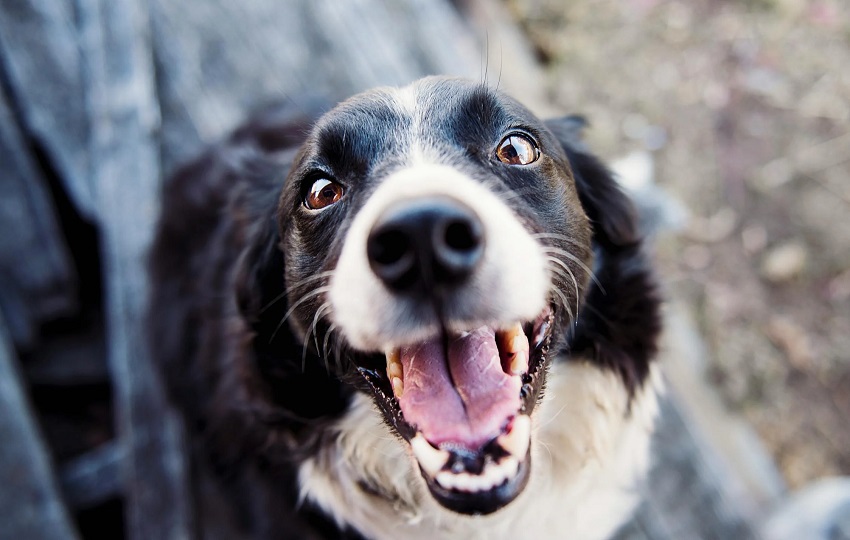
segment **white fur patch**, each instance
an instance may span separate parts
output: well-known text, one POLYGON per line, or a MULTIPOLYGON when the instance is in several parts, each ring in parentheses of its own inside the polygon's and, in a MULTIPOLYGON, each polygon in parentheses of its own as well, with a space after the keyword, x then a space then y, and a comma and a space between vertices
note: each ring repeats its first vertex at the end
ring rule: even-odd
POLYGON ((649 465, 649 444, 657 409, 656 389, 660 379, 656 370, 633 400, 630 414, 627 410, 627 392, 617 374, 577 361, 555 365, 548 377, 547 394, 533 418, 531 477, 526 488, 511 504, 493 514, 474 518, 447 511, 431 498, 406 444, 392 434, 367 396, 358 394, 348 414, 336 426, 339 434, 335 445, 328 445, 317 456, 304 463, 298 473, 303 497, 310 499, 335 518, 341 526, 353 526, 369 539, 435 539, 481 540, 533 538, 544 539, 598 540, 609 537, 632 513, 640 498, 638 486, 649 465), (369 485, 389 497, 367 494, 359 485, 369 485))
POLYGON ((376 351, 425 339, 437 332, 436 319, 427 322, 411 310, 418 307, 393 296, 370 269, 366 251, 367 240, 374 224, 385 211, 396 205, 417 199, 438 196, 450 197, 462 202, 475 212, 482 221, 485 238, 483 259, 470 283, 453 298, 455 318, 465 325, 464 330, 486 324, 509 324, 518 320, 532 320, 544 309, 549 282, 546 260, 540 246, 525 229, 516 216, 502 200, 479 182, 446 165, 424 164, 398 170, 384 181, 356 216, 349 230, 330 287, 329 297, 333 310, 332 318, 353 347, 368 351, 376 351))

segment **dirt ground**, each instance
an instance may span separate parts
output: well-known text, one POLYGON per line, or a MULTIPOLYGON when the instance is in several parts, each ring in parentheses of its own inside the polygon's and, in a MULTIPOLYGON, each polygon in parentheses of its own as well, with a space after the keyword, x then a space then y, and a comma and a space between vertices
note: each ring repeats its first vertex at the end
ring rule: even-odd
POLYGON ((614 158, 634 150, 650 151, 655 161, 656 181, 690 209, 689 223, 680 233, 662 236, 657 249, 668 295, 687 303, 711 352, 711 369, 704 375, 717 386, 727 405, 747 418, 756 428, 792 489, 817 478, 850 473, 850 46, 850 3, 840 0, 665 1, 661 0, 504 0, 525 29, 545 65, 552 99, 562 109, 582 112, 590 119, 589 142, 603 157, 614 158))

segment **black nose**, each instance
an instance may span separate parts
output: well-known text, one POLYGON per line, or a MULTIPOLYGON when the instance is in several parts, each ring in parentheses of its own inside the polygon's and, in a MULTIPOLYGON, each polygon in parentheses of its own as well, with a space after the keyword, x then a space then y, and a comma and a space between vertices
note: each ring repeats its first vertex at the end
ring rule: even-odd
POLYGON ((448 198, 429 198, 409 202, 386 211, 374 225, 367 242, 367 254, 372 271, 391 289, 400 292, 406 292, 438 286, 455 285, 462 282, 471 275, 482 256, 484 245, 483 227, 477 215, 465 205, 448 198))

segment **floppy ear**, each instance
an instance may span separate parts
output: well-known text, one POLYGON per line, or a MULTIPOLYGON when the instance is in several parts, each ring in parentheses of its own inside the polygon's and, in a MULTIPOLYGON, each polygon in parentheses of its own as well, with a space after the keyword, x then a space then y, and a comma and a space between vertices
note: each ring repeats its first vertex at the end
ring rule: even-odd
POLYGON ((569 116, 548 121, 546 125, 559 141, 566 154, 573 172, 580 201, 592 224, 594 231, 594 242, 603 246, 631 246, 639 241, 638 229, 635 210, 630 200, 624 193, 606 166, 588 152, 581 138, 582 132, 588 123, 580 116, 569 116))
POLYGON ((272 311, 286 311, 287 300, 284 294, 284 258, 278 246, 279 237, 272 213, 253 224, 247 235, 247 244, 240 255, 234 276, 234 285, 238 309, 243 318, 251 324, 256 332, 263 333, 255 326, 261 324, 263 314, 272 311))
POLYGON ((594 277, 585 296, 585 300, 576 322, 570 329, 568 354, 583 358, 604 369, 612 370, 620 375, 631 396, 642 386, 649 374, 649 368, 657 349, 657 342, 661 327, 660 301, 655 280, 638 232, 635 209, 605 166, 588 152, 580 137, 585 121, 579 117, 571 116, 546 123, 557 138, 565 151, 573 172, 580 200, 592 224, 595 260, 593 269, 594 277))

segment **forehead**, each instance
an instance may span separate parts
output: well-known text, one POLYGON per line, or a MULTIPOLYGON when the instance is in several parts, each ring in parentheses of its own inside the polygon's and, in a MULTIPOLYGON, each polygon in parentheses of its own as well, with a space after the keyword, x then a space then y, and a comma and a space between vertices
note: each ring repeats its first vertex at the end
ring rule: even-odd
POLYGON ((515 101, 475 82, 450 79, 426 79, 402 88, 382 88, 359 95, 341 104, 322 119, 315 130, 316 151, 329 157, 349 162, 359 156, 374 155, 379 149, 385 158, 388 154, 401 161, 425 159, 448 146, 466 147, 478 144, 493 144, 492 139, 510 127, 524 127, 534 129, 537 121, 535 117, 515 101))

